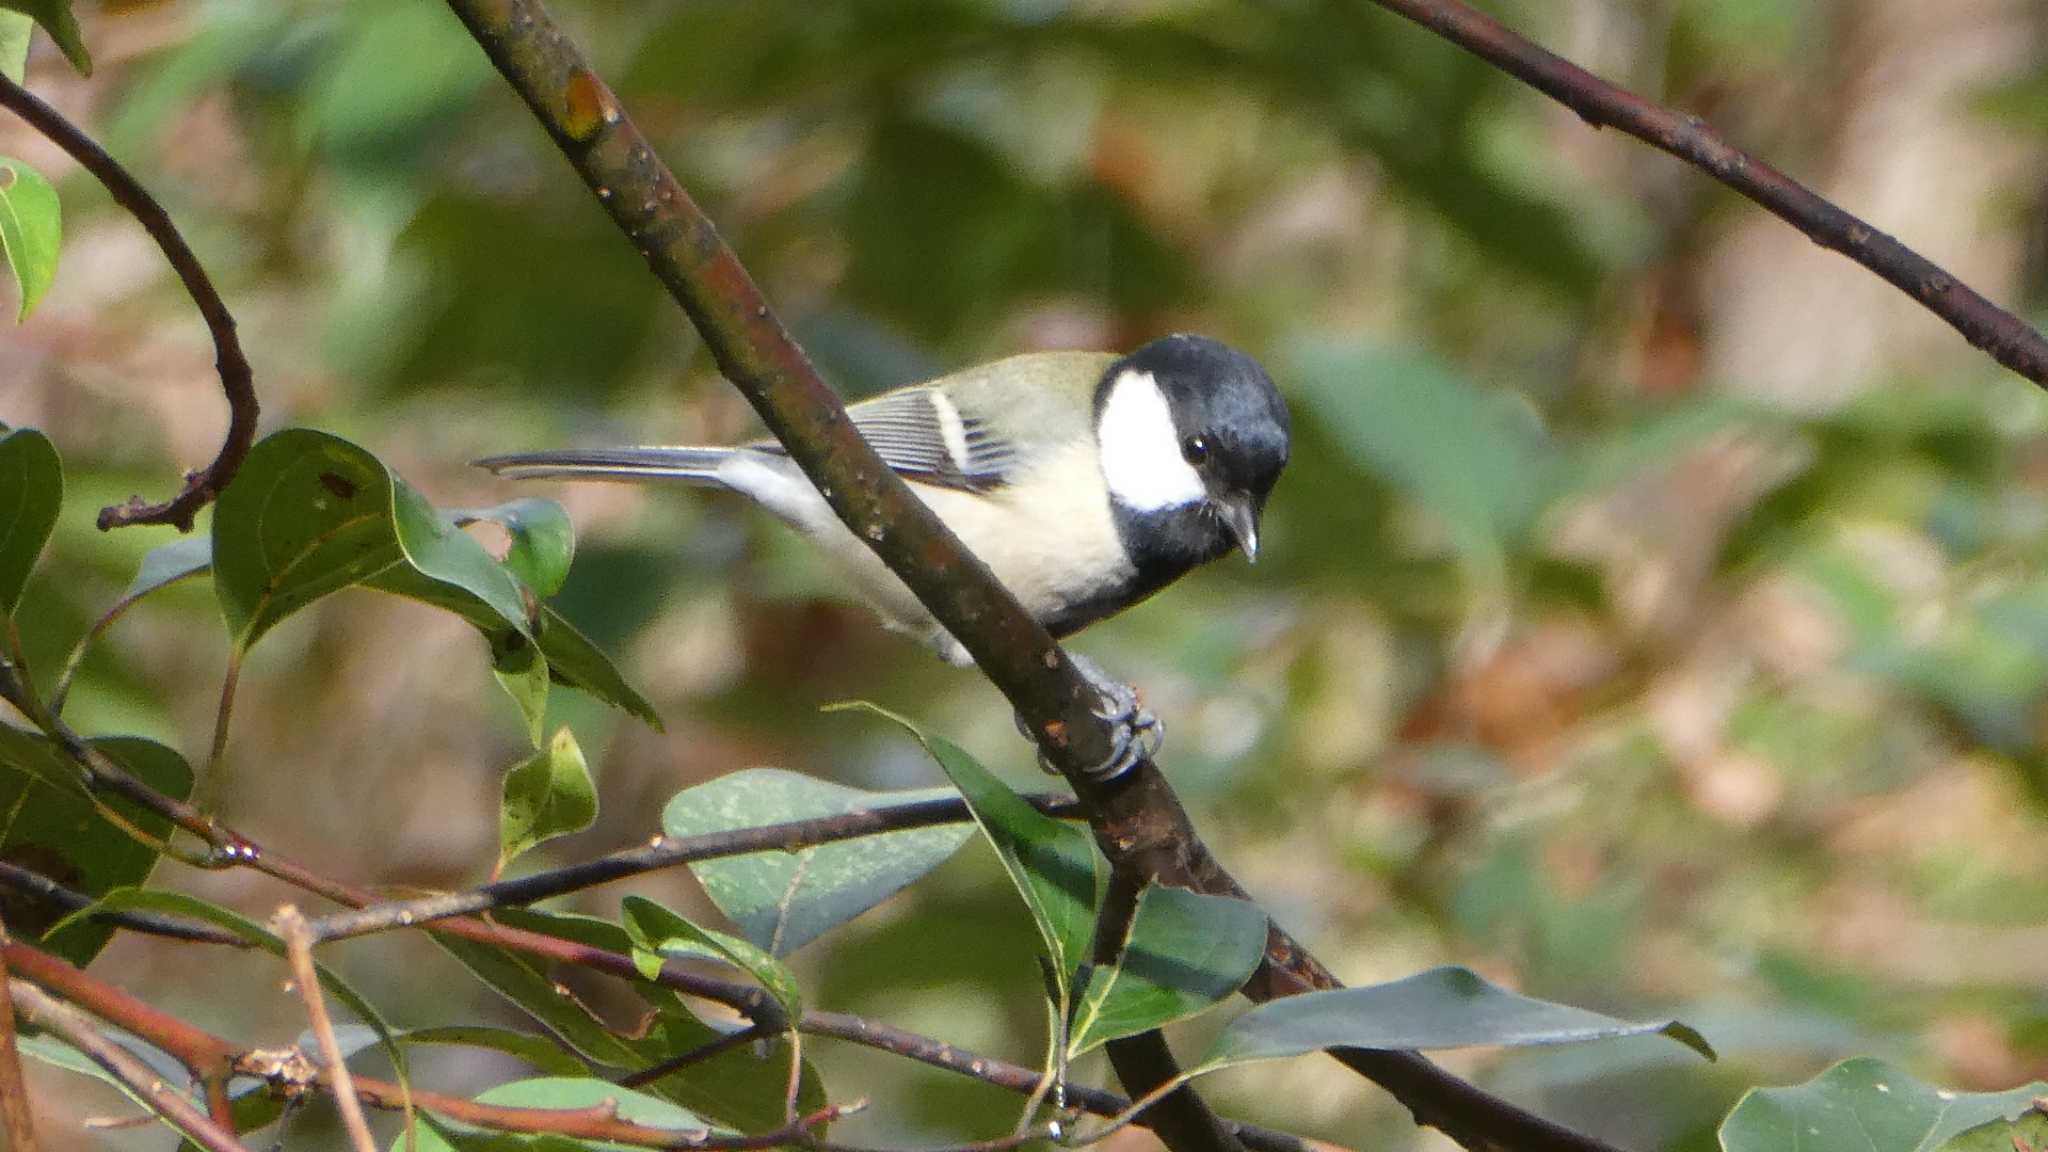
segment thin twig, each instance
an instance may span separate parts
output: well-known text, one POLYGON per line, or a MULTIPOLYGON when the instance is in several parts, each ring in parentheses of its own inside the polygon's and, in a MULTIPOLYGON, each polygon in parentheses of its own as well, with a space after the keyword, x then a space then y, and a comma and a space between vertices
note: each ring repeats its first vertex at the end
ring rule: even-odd
POLYGON ((0 74, 0 102, 67 153, 104 185, 116 202, 134 216, 156 242, 201 313, 215 345, 217 369, 230 410, 228 427, 220 453, 208 467, 188 474, 183 489, 168 502, 152 505, 135 496, 128 504, 101 509, 97 522, 101 530, 135 524, 170 524, 189 532, 199 511, 224 489, 239 469, 254 440, 259 409, 251 368, 240 346, 233 317, 198 260, 166 212, 153 196, 96 142, 43 101, 0 74))
POLYGON ((117 1080, 165 1122, 209 1152, 250 1152, 231 1129, 224 1128, 153 1070, 100 1031, 93 1021, 78 1009, 55 1000, 26 980, 13 980, 9 986, 17 1008, 28 1023, 51 1032, 81 1052, 117 1080))
POLYGON ((616 1078, 615 1083, 622 1087, 637 1088, 660 1080, 674 1073, 755 1041, 769 1038, 774 1034, 756 1025, 735 1031, 639 1070, 616 1078))
MULTIPOLYGON (((325 942, 486 911, 492 908, 521 905, 662 869, 718 858, 768 851, 795 852, 823 844, 903 830, 970 821, 972 817, 962 799, 951 796, 869 808, 817 818, 682 837, 661 837, 649 844, 572 865, 488 884, 465 892, 375 904, 361 910, 323 916, 309 922, 316 940, 325 942)), ((1041 812, 1061 818, 1080 816, 1079 802, 1064 796, 1038 795, 1027 798, 1041 812)))
POLYGON ((312 938, 306 919, 294 905, 285 905, 272 917, 271 928, 285 943, 287 960, 307 1011, 309 1022, 321 1052, 344 1127, 358 1152, 377 1152, 354 1086, 351 1073, 334 1031, 312 957, 312 938))
MULTIPOLYGON (((8 1146, 16 1152, 39 1152, 32 1112, 29 1107, 26 1083, 16 1036, 15 1009, 5 956, 0 954, 0 1133, 6 1134, 8 1146)), ((8 942, 6 926, 0 922, 0 945, 8 942)))
MULTIPOLYGON (((125 911, 95 911, 90 918, 94 921, 157 937, 243 948, 251 946, 239 936, 213 925, 145 912, 125 911)), ((48 907, 69 914, 91 907, 94 902, 91 897, 67 888, 40 874, 11 863, 0 861, 0 887, 38 899, 48 907)))
POLYGON ((1912 297, 2001 364, 2037 384, 2048 388, 2048 339, 2021 319, 2002 309, 1936 264, 1764 162, 1732 146, 1700 117, 1674 111, 1610 83, 1543 48, 1459 0, 1373 0, 1377 4, 1420 25, 1562 103, 1594 127, 1612 127, 1683 160, 1776 215, 1820 245, 1844 255, 1912 297))

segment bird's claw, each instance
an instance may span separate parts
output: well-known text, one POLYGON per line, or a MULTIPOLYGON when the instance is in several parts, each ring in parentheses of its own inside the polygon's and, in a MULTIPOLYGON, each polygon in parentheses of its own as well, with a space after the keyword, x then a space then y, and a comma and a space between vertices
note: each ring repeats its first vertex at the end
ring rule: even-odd
MULTIPOLYGON (((1107 675, 1099 665, 1084 657, 1070 654, 1069 658, 1096 691, 1100 704, 1090 712, 1112 725, 1110 754, 1099 764, 1082 772, 1084 776, 1097 783, 1105 783, 1121 776, 1141 761, 1152 758, 1163 744, 1163 725, 1156 715, 1144 706, 1136 689, 1107 675)), ((1019 713, 1015 722, 1021 734, 1039 744, 1039 764, 1049 774, 1059 774, 1038 735, 1019 713)))

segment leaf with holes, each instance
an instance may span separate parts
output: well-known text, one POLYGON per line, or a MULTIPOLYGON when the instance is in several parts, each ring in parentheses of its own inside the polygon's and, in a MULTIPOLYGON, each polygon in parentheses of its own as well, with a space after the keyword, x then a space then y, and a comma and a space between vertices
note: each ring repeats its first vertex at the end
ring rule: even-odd
POLYGON ((1093 968, 1073 1022, 1068 1056, 1075 1057, 1112 1040, 1144 1032, 1204 1011, 1239 989, 1262 960, 1269 925, 1265 913, 1248 901, 1154 885, 1142 891, 1123 947, 1115 964, 1093 968))
POLYGON ((1243 1014, 1225 1028, 1199 1066, 1200 1073, 1254 1061, 1287 1058, 1333 1048, 1432 1050, 1476 1046, 1523 1047, 1580 1042, 1661 1033, 1712 1059, 1713 1051, 1699 1032, 1677 1021, 1641 1022, 1623 1020, 1582 1009, 1521 996, 1460 967, 1439 967, 1401 980, 1366 987, 1316 991, 1267 1002, 1243 1014))
MULTIPOLYGON (((949 859, 974 832, 965 823, 890 832, 787 851, 770 851, 691 864, 691 868, 711 899, 753 944, 780 958, 874 907, 949 859)), ((665 808, 662 823, 665 836, 682 839, 742 828, 834 816, 949 795, 951 790, 867 792, 776 768, 735 772, 676 794, 665 808)))
POLYGON ((42 432, 32 429, 17 429, 0 436, 0 617, 9 616, 16 610, 35 565, 55 525, 62 501, 63 483, 61 463, 53 443, 42 432))
POLYGON ((503 563, 541 597, 552 597, 562 588, 573 560, 575 541, 573 526, 564 507, 552 500, 528 497, 515 500, 484 509, 452 512, 451 518, 459 527, 484 521, 502 526, 510 535, 510 544, 503 563))
POLYGON ((371 454, 341 438, 308 429, 286 429, 258 442, 217 504, 211 533, 216 592, 237 644, 246 649, 283 618, 330 593, 402 567, 445 594, 480 604, 514 630, 527 630, 529 592, 477 542, 452 524, 371 454))
POLYGON ((72 9, 71 0, 0 0, 0 7, 22 13, 30 17, 45 30, 77 71, 83 75, 90 76, 92 72, 92 63, 84 45, 82 33, 72 9))
POLYGON ((665 957, 696 955, 718 960, 742 969, 775 998, 792 1022, 802 1015, 802 996, 794 976, 786 967, 767 952, 742 939, 701 927, 666 907, 645 898, 629 895, 622 900, 623 923, 635 946, 635 956, 643 975, 653 980, 659 973, 665 957))
MULTIPOLYGON (((43 736, 0 724, 0 859, 46 876, 75 891, 98 897, 146 882, 160 856, 157 848, 111 822, 80 782, 79 769, 54 743, 43 736), (50 784, 50 773, 58 773, 61 785, 50 784)), ((115 929, 101 922, 73 920, 61 924, 47 904, 0 891, 0 918, 9 930, 79 967, 88 964, 108 942, 115 929)), ((138 737, 109 737, 92 741, 93 746, 157 792, 181 800, 190 797, 194 774, 178 752, 138 737)), ((172 832, 170 821, 120 797, 110 796, 100 803, 143 836, 161 841, 172 832)))
POLYGON ((1039 932, 1062 1007, 1068 1002, 1073 974, 1089 955, 1099 880, 1098 859, 1088 832, 1040 813, 958 746, 900 716, 863 701, 837 707, 866 709, 900 724, 920 741, 958 788, 1027 907, 1039 932))
POLYGON ((556 732, 549 745, 509 771, 504 778, 501 808, 501 834, 500 869, 531 848, 550 839, 589 828, 597 813, 597 794, 584 757, 571 730, 564 726, 556 732))
POLYGON ((4 254, 18 289, 17 321, 24 320, 44 296, 54 279, 62 238, 61 207, 54 187, 35 169, 18 160, 0 156, 0 254, 4 254))
POLYGON ((1857 1058, 1837 1064, 1812 1080, 1791 1087, 1751 1089, 1723 1121, 1719 1135, 1723 1152, 1764 1152, 1797 1147, 1804 1152, 1933 1152, 1961 1134, 1994 1121, 2015 1119, 2032 1108, 2035 1099, 2048 1094, 2048 1084, 2038 1082, 2000 1093, 1971 1093, 1937 1089, 1877 1059, 1857 1058))

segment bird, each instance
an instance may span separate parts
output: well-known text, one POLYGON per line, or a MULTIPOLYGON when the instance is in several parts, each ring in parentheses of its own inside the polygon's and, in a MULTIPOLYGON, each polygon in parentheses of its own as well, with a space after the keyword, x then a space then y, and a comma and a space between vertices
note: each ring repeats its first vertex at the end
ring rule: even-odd
MULTIPOLYGON (((875 395, 847 407, 850 422, 882 459, 1053 636, 1064 637, 1146 599, 1194 568, 1236 551, 1256 563, 1263 510, 1290 454, 1291 423, 1287 405, 1267 371, 1251 356, 1214 338, 1174 333, 1127 352, 1048 351, 1015 355, 875 395)), ((926 643, 947 663, 970 667, 974 658, 847 527, 777 441, 762 439, 729 446, 657 446, 537 451, 491 456, 475 463, 506 478, 672 482, 729 490, 750 500, 815 543, 888 628, 926 643)), ((1156 751, 1162 730, 1131 689, 1076 658, 1104 699, 1100 715, 1117 725, 1112 755, 1090 775, 1105 782, 1156 751)))

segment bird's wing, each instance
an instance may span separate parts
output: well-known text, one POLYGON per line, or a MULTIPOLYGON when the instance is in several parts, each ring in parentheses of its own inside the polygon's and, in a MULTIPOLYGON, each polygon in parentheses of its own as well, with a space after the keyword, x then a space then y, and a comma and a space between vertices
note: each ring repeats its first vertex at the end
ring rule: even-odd
POLYGON ((925 482, 974 491, 1000 486, 1016 456, 1017 444, 998 432, 988 417, 962 407, 939 382, 888 392, 848 409, 856 428, 892 469, 925 482))
MULTIPOLYGON (((1042 353, 1009 358, 925 383, 890 391, 848 407, 852 424, 894 471, 922 482, 971 491, 986 491, 1002 486, 1019 458, 1021 441, 1055 441, 1070 435, 1086 435, 1092 415, 1086 396, 1111 357, 1071 353, 1042 353), (1054 391, 1086 390, 1078 404, 1054 391)), ((781 453, 780 446, 770 439, 749 447, 781 453)))

